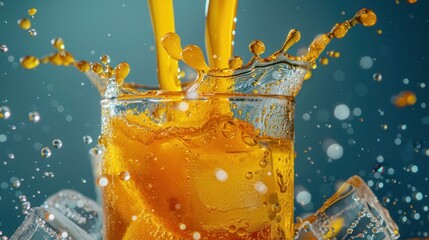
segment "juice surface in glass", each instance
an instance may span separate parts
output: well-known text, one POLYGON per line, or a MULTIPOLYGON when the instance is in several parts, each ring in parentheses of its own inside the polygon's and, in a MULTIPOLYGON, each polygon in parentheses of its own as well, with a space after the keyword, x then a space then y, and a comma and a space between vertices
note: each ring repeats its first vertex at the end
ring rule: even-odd
POLYGON ((180 94, 167 94, 120 97, 116 99, 106 99, 102 101, 103 132, 101 141, 105 148, 103 165, 99 183, 103 186, 104 230, 105 239, 293 239, 293 163, 294 159, 293 140, 293 123, 294 105, 293 98, 275 95, 223 94, 201 95, 197 98, 189 98, 180 94))

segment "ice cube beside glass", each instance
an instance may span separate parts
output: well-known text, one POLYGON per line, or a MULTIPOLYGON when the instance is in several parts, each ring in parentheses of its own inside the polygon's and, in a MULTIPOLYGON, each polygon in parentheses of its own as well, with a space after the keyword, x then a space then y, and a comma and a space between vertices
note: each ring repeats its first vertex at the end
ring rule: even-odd
POLYGON ((353 176, 343 183, 334 195, 326 201, 320 209, 314 214, 296 223, 297 239, 306 240, 339 239, 337 240, 360 239, 383 240, 393 240, 399 238, 399 231, 397 225, 391 218, 388 212, 379 202, 377 198, 364 181, 359 176, 353 176))
POLYGON ((36 207, 31 209, 21 225, 18 228, 10 239, 11 240, 55 240, 59 239, 78 240, 92 240, 93 238, 88 235, 85 231, 81 229, 75 224, 61 213, 54 209, 47 209, 39 207, 36 207))
POLYGON ((75 224, 79 227, 85 231, 94 239, 102 239, 102 211, 100 206, 93 200, 83 195, 76 191, 65 189, 67 190, 62 190, 55 194, 49 197, 44 203, 43 207, 47 209, 51 209, 53 208, 60 212, 69 219, 75 224))

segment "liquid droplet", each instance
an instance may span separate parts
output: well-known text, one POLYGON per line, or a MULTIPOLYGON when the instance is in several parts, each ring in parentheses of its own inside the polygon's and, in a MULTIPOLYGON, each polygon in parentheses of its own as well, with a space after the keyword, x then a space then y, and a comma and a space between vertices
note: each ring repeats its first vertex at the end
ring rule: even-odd
POLYGON ((238 56, 235 56, 230 58, 228 64, 229 64, 229 68, 233 70, 240 68, 243 64, 243 62, 242 58, 238 56))
POLYGON ((249 44, 249 48, 250 52, 251 52, 256 56, 260 56, 265 50, 265 46, 263 42, 258 40, 254 40, 249 44))
POLYGON ((320 58, 319 62, 323 65, 328 65, 329 61, 330 60, 326 57, 321 57, 323 58, 320 58))
POLYGON ((131 177, 129 172, 128 171, 124 171, 122 172, 121 172, 119 176, 122 181, 126 181, 130 180, 131 177))
POLYGON ((242 228, 239 228, 236 233, 237 233, 238 236, 242 237, 246 235, 247 233, 246 229, 242 228))
POLYGON ((52 39, 51 42, 52 46, 56 49, 60 51, 65 49, 65 47, 64 42, 62 38, 54 38, 56 39, 52 39))
POLYGON ((229 138, 231 139, 235 137, 237 131, 236 127, 234 123, 230 121, 228 121, 223 124, 221 131, 224 137, 229 138))
POLYGON ((92 71, 97 74, 101 74, 103 71, 103 66, 99 63, 93 63, 91 66, 92 71))
POLYGON ((41 156, 45 158, 49 158, 50 157, 52 153, 50 149, 47 147, 43 147, 41 150, 41 156))
POLYGON ((181 46, 180 37, 175 33, 174 33, 171 32, 166 34, 162 37, 161 42, 163 46, 167 52, 170 57, 177 60, 181 60, 182 58, 181 54, 183 50, 182 50, 181 46))
POLYGON ((5 46, 4 44, 0 46, 0 51, 6 53, 4 52, 8 52, 8 48, 6 44, 5 46))
POLYGON ((59 139, 55 139, 52 141, 52 145, 56 148, 58 149, 62 147, 62 141, 59 139))
POLYGON ((30 112, 28 115, 29 120, 32 122, 37 123, 39 122, 41 118, 39 113, 37 112, 30 112))
POLYGON ((102 150, 96 147, 93 147, 95 148, 91 148, 89 151, 89 154, 92 156, 98 155, 102 154, 102 150))
POLYGON ((376 73, 373 75, 373 79, 378 82, 380 82, 382 79, 382 74, 380 73, 376 73))
POLYGON ((361 9, 355 16, 356 20, 364 26, 371 26, 375 25, 377 21, 377 17, 375 13, 372 10, 364 8, 365 9, 361 9))
POLYGON ((37 36, 37 32, 36 29, 31 29, 28 31, 31 37, 36 37, 37 36))
POLYGON ((83 138, 83 142, 86 144, 91 144, 93 141, 92 137, 88 135, 85 135, 83 138))
POLYGON ((204 56, 201 50, 198 46, 194 45, 187 45, 183 50, 181 54, 183 61, 188 65, 196 70, 198 70, 204 72, 208 72, 209 68, 204 58, 204 56))
POLYGON ((124 62, 122 62, 115 67, 114 72, 115 70, 115 75, 116 83, 121 84, 123 83, 125 79, 128 75, 130 71, 130 68, 128 63, 124 62))
POLYGON ((91 68, 90 64, 86 61, 78 61, 73 65, 81 72, 88 72, 91 68))
POLYGON ((256 146, 257 144, 256 140, 254 138, 247 134, 243 132, 242 137, 243 142, 248 145, 251 146, 256 146))
POLYGON ((100 60, 102 64, 107 65, 110 63, 110 56, 108 55, 104 55, 100 57, 100 60))
POLYGON ((31 23, 30 19, 26 18, 22 18, 24 19, 19 19, 17 23, 18 23, 19 27, 24 30, 28 30, 30 29, 32 24, 31 23))
POLYGON ((27 57, 20 58, 20 62, 22 67, 28 69, 33 69, 37 67, 40 63, 39 59, 33 56, 25 56, 27 57))
POLYGON ((35 8, 30 8, 28 11, 29 16, 33 16, 37 13, 37 9, 35 8))
POLYGON ((11 111, 10 111, 9 107, 5 106, 1 106, 0 109, 0 119, 9 119, 11 115, 11 111))
POLYGON ((108 185, 109 182, 107 178, 105 177, 100 177, 97 181, 97 182, 100 187, 104 187, 108 185))

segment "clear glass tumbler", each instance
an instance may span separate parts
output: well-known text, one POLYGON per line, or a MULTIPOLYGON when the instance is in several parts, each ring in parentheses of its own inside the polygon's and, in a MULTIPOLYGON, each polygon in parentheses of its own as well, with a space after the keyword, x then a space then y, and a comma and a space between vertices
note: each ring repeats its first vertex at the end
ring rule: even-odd
MULTIPOLYGON (((228 78, 234 82, 233 89, 226 93, 202 93, 203 85, 181 93, 149 92, 138 94, 127 94, 102 101, 102 136, 100 141, 104 148, 101 174, 97 182, 103 189, 104 239, 293 239, 293 231, 294 135, 293 123, 294 115, 294 96, 299 91, 306 67, 287 63, 278 63, 228 78)), ((223 76, 211 81, 226 81, 223 76)))

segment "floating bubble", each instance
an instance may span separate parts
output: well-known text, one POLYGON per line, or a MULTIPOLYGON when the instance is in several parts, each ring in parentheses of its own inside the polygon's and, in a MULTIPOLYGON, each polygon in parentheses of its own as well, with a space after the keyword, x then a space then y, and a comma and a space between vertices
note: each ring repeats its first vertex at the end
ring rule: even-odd
POLYGON ((6 106, 1 106, 0 109, 0 119, 9 119, 11 115, 11 113, 10 109, 6 106))
POLYGON ((373 75, 373 79, 378 82, 380 82, 382 79, 382 74, 380 73, 376 73, 373 75))
POLYGON ((364 69, 370 69, 373 65, 373 59, 369 56, 365 56, 360 59, 360 66, 364 69))
POLYGON ((194 232, 193 235, 192 234, 194 240, 199 240, 201 238, 201 234, 198 232, 194 232))
POLYGON ((415 197, 415 199, 419 201, 423 199, 423 194, 421 192, 417 192, 419 193, 416 193, 414 197, 415 197))
POLYGON ((7 136, 4 134, 0 134, 0 143, 6 142, 7 140, 7 136))
POLYGON ((107 186, 109 181, 108 180, 106 177, 100 177, 97 182, 99 186, 103 187, 107 186))
POLYGON ((337 119, 341 120, 345 120, 345 119, 349 118, 350 114, 350 110, 348 106, 344 104, 340 104, 336 106, 334 110, 334 115, 337 119))
POLYGON ((254 189, 261 194, 263 194, 267 193, 268 189, 266 185, 262 182, 261 181, 257 181, 254 185, 254 189))
POLYGON ((361 116, 362 112, 363 111, 359 108, 354 108, 353 110, 353 114, 357 117, 361 116))
POLYGON ((92 137, 88 135, 85 135, 83 138, 83 142, 86 144, 91 144, 93 141, 92 137))
POLYGON ((0 51, 6 53, 4 52, 8 52, 9 49, 8 49, 7 45, 0 45, 0 51))
POLYGON ((58 149, 62 147, 62 141, 59 139, 55 139, 52 141, 52 145, 56 148, 58 149))
POLYGON ((335 160, 340 159, 343 155, 343 147, 337 143, 332 143, 334 144, 329 145, 326 151, 327 156, 332 159, 335 160))
POLYGON ((311 195, 309 192, 304 190, 304 191, 299 192, 296 196, 296 200, 300 205, 304 206, 310 203, 311 201, 312 196, 311 195))
POLYGON ((128 171, 124 171, 122 172, 121 172, 119 176, 121 180, 126 181, 130 180, 131 177, 129 172, 128 171))
POLYGON ((91 148, 89 151, 89 154, 92 156, 98 155, 102 154, 102 150, 96 147, 93 147, 95 148, 91 148))
POLYGON ((37 112, 30 112, 28 115, 29 120, 32 122, 37 123, 39 122, 41 118, 39 113, 37 112))
POLYGON ((222 169, 219 168, 215 170, 215 175, 217 180, 223 182, 225 182, 228 178, 228 173, 222 169))
POLYGON ((41 156, 45 158, 49 158, 50 157, 52 153, 50 149, 47 147, 43 147, 41 150, 41 156))
POLYGON ((14 188, 19 188, 21 186, 21 182, 18 178, 14 177, 11 177, 10 180, 11 183, 14 188))

